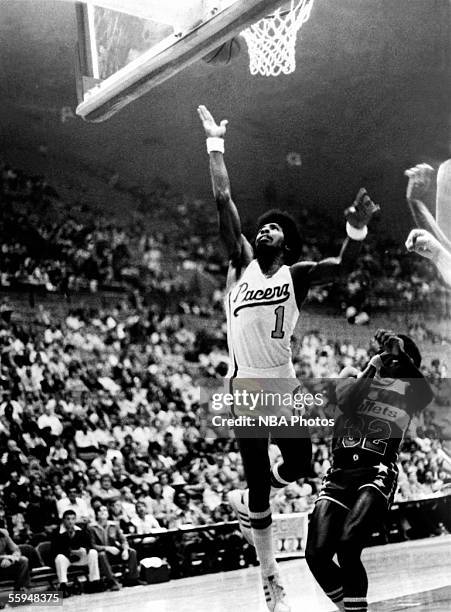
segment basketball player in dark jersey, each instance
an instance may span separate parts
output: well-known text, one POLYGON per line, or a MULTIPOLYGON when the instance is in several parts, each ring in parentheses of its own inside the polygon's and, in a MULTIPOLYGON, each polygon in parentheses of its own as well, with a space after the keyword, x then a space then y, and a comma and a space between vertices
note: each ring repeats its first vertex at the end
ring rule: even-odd
POLYGON ((306 553, 306 560, 314 576, 324 591, 340 610, 362 612, 367 610, 367 575, 361 560, 361 554, 371 534, 386 516, 397 486, 397 462, 398 452, 413 415, 424 409, 432 399, 432 391, 420 371, 421 355, 416 345, 409 337, 380 329, 375 336, 382 350, 370 360, 364 371, 355 378, 356 368, 345 368, 342 374, 347 377, 337 381, 336 394, 340 415, 335 422, 332 445, 332 466, 326 475, 310 521, 306 553), (338 565, 332 559, 337 553, 338 565))
MULTIPOLYGON (((301 249, 301 240, 294 221, 286 212, 270 211, 258 220, 258 231, 255 241, 255 251, 242 233, 239 215, 232 199, 229 180, 223 157, 227 120, 217 124, 205 106, 199 106, 198 113, 206 133, 212 183, 219 216, 219 229, 229 257, 226 303, 230 365, 228 376, 235 390, 241 383, 255 389, 260 385, 271 391, 282 384, 291 394, 298 386, 292 360, 290 341, 301 308, 310 287, 316 283, 326 283, 335 280, 340 274, 353 266, 367 232, 367 225, 377 208, 364 189, 360 190, 353 206, 346 211, 348 236, 338 257, 326 259, 317 263, 309 261, 298 262, 301 249)), ((280 437, 272 430, 273 440, 280 448, 283 460, 271 468, 268 452, 269 431, 266 429, 249 438, 246 433, 236 431, 248 487, 248 499, 238 491, 240 499, 230 500, 238 516, 243 534, 255 546, 260 565, 267 606, 273 612, 286 612, 290 609, 279 577, 273 549, 271 526, 272 521, 269 501, 271 486, 282 487, 309 473, 311 468, 311 443, 307 430, 298 438, 280 437)), ((276 410, 281 413, 284 408, 277 405, 276 410)))

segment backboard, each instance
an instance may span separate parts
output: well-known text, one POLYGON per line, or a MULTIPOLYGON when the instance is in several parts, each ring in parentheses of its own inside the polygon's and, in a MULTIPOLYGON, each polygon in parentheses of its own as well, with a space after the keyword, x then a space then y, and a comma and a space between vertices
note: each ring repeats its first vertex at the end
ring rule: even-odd
POLYGON ((131 102, 200 59, 256 21, 278 8, 283 0, 85 0, 76 4, 78 35, 77 71, 78 115, 89 121, 103 121, 131 102))

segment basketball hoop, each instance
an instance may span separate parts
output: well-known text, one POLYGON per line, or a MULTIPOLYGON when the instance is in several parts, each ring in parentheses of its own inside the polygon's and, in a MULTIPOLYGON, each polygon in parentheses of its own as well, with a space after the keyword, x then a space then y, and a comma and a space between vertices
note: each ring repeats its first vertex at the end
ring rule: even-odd
POLYGON ((250 71, 252 75, 275 76, 282 74, 290 74, 296 70, 296 43, 297 33, 304 23, 309 19, 314 0, 291 0, 289 10, 278 9, 273 15, 264 18, 241 32, 247 43, 250 60, 250 71))

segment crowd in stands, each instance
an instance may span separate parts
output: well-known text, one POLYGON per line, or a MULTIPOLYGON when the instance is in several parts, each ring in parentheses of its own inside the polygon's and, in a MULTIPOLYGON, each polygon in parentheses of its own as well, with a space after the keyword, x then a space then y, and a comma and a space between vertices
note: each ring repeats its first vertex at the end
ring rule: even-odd
MULTIPOLYGON (((203 307, 184 300, 169 311, 156 302, 149 306, 123 299, 103 310, 72 309, 64 320, 55 320, 43 309, 27 324, 4 303, 0 311, 0 522, 16 544, 35 544, 57 538, 64 517, 70 532, 71 522, 90 527, 100 522, 113 521, 123 535, 159 533, 163 530, 234 520, 226 493, 245 484, 241 459, 234 439, 217 437, 206 419, 198 382, 222 377, 227 369, 225 330, 219 325, 211 334, 187 327, 183 314, 203 307)), ((132 277, 132 241, 150 273, 149 280, 171 297, 181 282, 162 263, 166 237, 159 235, 129 240, 126 232, 112 226, 86 226, 68 219, 48 225, 37 215, 17 216, 18 206, 36 205, 58 197, 45 182, 3 166, 0 180, 2 241, 0 265, 1 284, 5 287, 18 280, 47 286, 48 291, 67 290, 85 282, 92 290, 105 283, 132 277)), ((430 410, 413 428, 411 436, 404 444, 400 459, 399 501, 440 495, 451 481, 451 464, 441 441, 441 433, 430 410)), ((319 332, 304 335, 295 353, 295 368, 304 381, 336 377, 344 365, 364 366, 376 349, 369 344, 360 347, 327 338, 319 332)), ((275 512, 285 513, 310 510, 330 462, 328 431, 313 431, 314 461, 312 475, 285 488, 272 501, 275 512)), ((405 266, 393 255, 375 255, 370 248, 362 255, 362 268, 347 280, 345 304, 365 286, 391 264, 397 293, 408 274, 410 291, 415 283, 411 267, 425 266, 423 260, 405 266)), ((211 273, 220 273, 224 263, 195 234, 172 250, 176 260, 198 264, 211 273)), ((450 403, 446 389, 447 364, 437 360, 423 367, 434 388, 438 404, 450 403)), ((425 296, 432 293, 435 281, 429 268, 418 279, 425 296)), ((105 554, 119 554, 103 542, 94 557, 107 574, 105 554)), ((136 578, 132 551, 123 555, 133 582, 136 578)), ((319 247, 313 244, 305 256, 319 256, 319 247)), ((188 222, 187 203, 177 212, 188 222)), ((215 292, 213 304, 221 303, 221 292, 215 292)), ((367 305, 354 301, 355 309, 361 312, 367 305)), ((321 409, 326 414, 334 409, 332 402, 321 409)), ((58 568, 64 573, 67 562, 60 559, 58 568)), ((98 580, 93 568, 92 581, 98 580)))
MULTIPOLYGON (((214 344, 210 353, 204 354, 195 333, 186 328, 180 315, 164 315, 151 309, 133 311, 124 303, 108 312, 71 312, 63 323, 41 321, 27 326, 16 323, 10 313, 4 313, 0 328, 0 345, 2 401, 0 405, 0 478, 4 520, 17 542, 39 542, 55 529, 65 510, 75 509, 79 521, 86 524, 93 520, 96 507, 105 503, 126 534, 141 533, 148 528, 163 529, 232 519, 232 514, 226 498, 228 490, 245 485, 240 456, 232 439, 216 439, 201 409, 197 380, 212 374, 223 375, 227 359, 223 345, 214 344)), ((415 438, 406 442, 400 464, 402 473, 399 500, 438 494, 451 477, 451 466, 441 446, 440 433, 429 412, 415 430, 415 438)), ((315 331, 303 337, 294 365, 304 381, 335 377, 344 365, 364 366, 376 347, 355 347, 351 344, 337 345, 315 331)), ((279 512, 310 508, 330 459, 325 431, 314 433, 315 465, 311 479, 291 486, 273 500, 279 512)), ((449 402, 442 377, 445 372, 438 361, 423 369, 435 386, 437 401, 449 402)), ((333 405, 320 408, 326 414, 333 405)))
MULTIPOLYGON (((147 213, 155 229, 150 232, 144 216, 138 222, 136 215, 127 227, 114 223, 112 219, 89 211, 82 206, 74 206, 68 211, 56 192, 41 176, 30 176, 3 163, 0 167, 0 228, 3 238, 0 253, 0 286, 9 287, 25 284, 64 294, 81 289, 95 291, 104 286, 121 286, 167 294, 177 292, 189 296, 190 288, 187 284, 187 270, 201 270, 213 278, 221 276, 221 287, 227 263, 217 237, 216 214, 201 200, 190 200, 173 194, 163 185, 148 195, 149 204, 147 213)), ((427 260, 407 253, 403 245, 381 239, 376 231, 365 245, 352 273, 332 286, 313 289, 308 297, 312 302, 329 304, 345 313, 350 322, 365 324, 373 310, 385 310, 395 307, 424 312, 433 310, 438 316, 449 315, 449 297, 434 268, 427 260)), ((331 233, 329 228, 337 226, 317 211, 302 209, 298 214, 304 242, 302 258, 315 260, 338 253, 344 235, 331 233)), ((188 299, 188 304, 196 312, 200 305, 188 299)), ((220 300, 215 300, 216 307, 220 309, 220 300)))

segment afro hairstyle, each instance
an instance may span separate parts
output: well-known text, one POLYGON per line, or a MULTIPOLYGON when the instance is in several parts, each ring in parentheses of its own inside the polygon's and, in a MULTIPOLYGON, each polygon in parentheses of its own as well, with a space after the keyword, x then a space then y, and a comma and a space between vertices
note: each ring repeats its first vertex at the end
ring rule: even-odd
MULTIPOLYGON (((278 209, 271 209, 259 217, 257 221, 257 234, 260 228, 269 223, 275 223, 279 225, 283 231, 286 250, 284 260, 287 265, 291 265, 297 262, 301 253, 301 237, 294 219, 289 213, 278 209)), ((254 241, 254 249, 255 247, 255 239, 254 241)))

